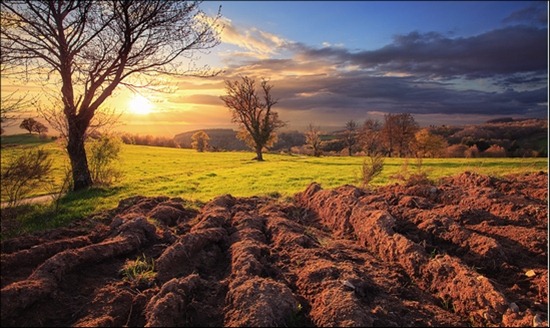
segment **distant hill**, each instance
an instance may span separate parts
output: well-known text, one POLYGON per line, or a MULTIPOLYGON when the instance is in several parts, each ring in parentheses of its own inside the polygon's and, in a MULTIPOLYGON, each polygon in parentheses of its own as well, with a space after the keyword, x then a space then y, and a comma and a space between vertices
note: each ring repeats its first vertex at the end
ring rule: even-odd
POLYGON ((461 143, 469 146, 476 144, 479 150, 483 151, 491 145, 495 144, 501 146, 507 150, 508 156, 529 156, 533 151, 537 152, 540 156, 547 156, 548 140, 548 121, 544 119, 516 119, 503 118, 488 121, 485 123, 474 125, 467 125, 459 129, 455 129, 447 138, 450 144, 456 144, 461 143))
POLYGON ((203 131, 210 137, 209 144, 213 149, 233 151, 236 150, 249 150, 245 143, 236 137, 237 131, 230 129, 202 129, 200 130, 195 130, 182 133, 178 134, 174 136, 174 140, 183 148, 193 148, 191 147, 193 133, 194 134, 199 131, 203 131))
MULTIPOLYGON (((460 126, 444 125, 428 127, 430 131, 445 138, 450 145, 457 145, 461 144, 470 147, 475 144, 481 153, 493 145, 497 145, 504 148, 508 156, 515 157, 548 156, 548 121, 544 119, 517 119, 504 117, 491 120, 484 123, 460 126)), ((201 129, 210 136, 209 144, 216 150, 249 150, 245 143, 236 138, 237 131, 230 129, 201 129)), ((295 131, 279 133, 278 142, 269 150, 276 151, 289 149, 295 146, 300 147, 306 142, 303 132, 295 131)), ((324 151, 340 152, 346 147, 343 141, 344 129, 340 129, 321 135, 324 151)), ((174 140, 183 148, 191 148, 191 138, 193 134, 202 130, 194 130, 175 135, 174 140)))

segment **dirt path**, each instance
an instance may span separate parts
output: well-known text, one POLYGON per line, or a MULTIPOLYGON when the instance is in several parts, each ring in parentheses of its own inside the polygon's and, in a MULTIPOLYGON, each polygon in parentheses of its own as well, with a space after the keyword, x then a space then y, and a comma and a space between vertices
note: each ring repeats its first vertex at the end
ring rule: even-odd
MULTIPOLYGON (((21 201, 21 205, 28 204, 46 203, 49 202, 53 201, 57 194, 48 194, 50 195, 45 195, 34 197, 26 198, 22 200, 21 201)), ((0 208, 5 208, 8 204, 7 202, 3 202, 1 203, 0 204, 0 208)))
POLYGON ((1 326, 281 326, 292 327, 337 326, 547 326, 548 322, 548 201, 547 174, 542 173, 497 179, 469 173, 441 180, 438 185, 392 185, 368 191, 349 186, 326 190, 314 183, 290 202, 260 197, 236 198, 227 195, 217 198, 198 211, 188 208, 181 199, 135 197, 121 201, 117 208, 76 223, 72 227, 6 240, 2 244, 1 326))

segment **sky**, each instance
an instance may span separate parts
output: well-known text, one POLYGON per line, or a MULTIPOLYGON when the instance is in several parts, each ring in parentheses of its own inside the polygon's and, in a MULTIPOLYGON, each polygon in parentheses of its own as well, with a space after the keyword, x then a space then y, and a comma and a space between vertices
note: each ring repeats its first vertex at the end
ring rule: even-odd
POLYGON ((383 120, 385 113, 411 113, 421 126, 475 124, 499 117, 548 118, 548 2, 506 1, 379 1, 204 1, 200 7, 208 16, 215 16, 221 5, 221 43, 207 53, 199 53, 195 65, 209 65, 212 70, 222 70, 215 78, 180 78, 173 82, 174 92, 170 94, 141 93, 151 102, 149 111, 139 112, 129 90, 120 90, 111 101, 118 108, 126 108, 119 129, 133 133, 172 136, 182 132, 207 128, 236 128, 229 111, 219 97, 225 94, 224 80, 236 80, 245 75, 257 80, 266 79, 273 85, 273 94, 278 101, 274 108, 290 130, 302 130, 310 124, 329 130, 342 128, 347 121, 354 120, 360 123, 367 119, 383 120))

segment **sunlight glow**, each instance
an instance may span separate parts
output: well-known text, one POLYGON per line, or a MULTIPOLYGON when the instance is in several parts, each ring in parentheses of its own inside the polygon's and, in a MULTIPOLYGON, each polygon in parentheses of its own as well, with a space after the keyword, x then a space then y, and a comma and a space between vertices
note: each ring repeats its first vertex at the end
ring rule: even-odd
POLYGON ((149 100, 144 97, 140 95, 137 94, 133 96, 129 102, 129 106, 128 107, 130 112, 134 114, 143 115, 150 114, 153 110, 153 105, 149 100))

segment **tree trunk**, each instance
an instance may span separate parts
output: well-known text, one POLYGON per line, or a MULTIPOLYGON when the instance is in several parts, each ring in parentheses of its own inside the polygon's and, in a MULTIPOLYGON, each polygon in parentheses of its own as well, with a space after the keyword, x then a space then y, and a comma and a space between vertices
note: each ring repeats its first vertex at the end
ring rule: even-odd
POLYGON ((259 161, 264 161, 263 159, 262 148, 264 148, 260 146, 256 146, 256 155, 257 153, 256 160, 259 161))
POLYGON ((67 149, 71 164, 73 180, 73 191, 81 190, 92 186, 92 181, 87 161, 84 143, 84 139, 85 129, 81 129, 75 122, 69 122, 69 131, 67 149))

